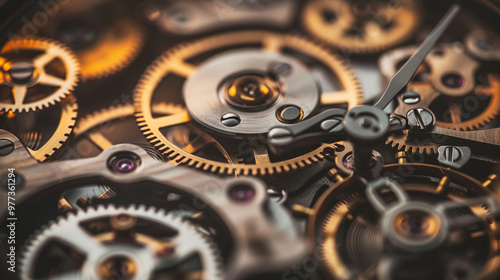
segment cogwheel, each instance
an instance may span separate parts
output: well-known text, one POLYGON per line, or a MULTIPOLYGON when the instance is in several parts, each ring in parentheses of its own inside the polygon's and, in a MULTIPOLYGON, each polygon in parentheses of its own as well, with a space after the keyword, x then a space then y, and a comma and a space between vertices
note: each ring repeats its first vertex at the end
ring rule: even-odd
POLYGON ((192 224, 164 211, 144 206, 117 207, 111 206, 106 207, 89 208, 84 211, 77 211, 50 223, 37 232, 26 246, 21 258, 21 279, 48 278, 56 275, 67 279, 163 279, 172 277, 176 279, 223 279, 221 259, 215 244, 207 236, 200 233, 192 224), (191 261, 194 256, 199 257, 199 261, 191 261), (117 238, 116 232, 124 233, 117 238), (102 223, 97 226, 91 226, 95 223, 102 223))
POLYGON ((433 154, 438 152, 439 144, 437 144, 430 139, 425 140, 411 139, 408 135, 407 131, 401 134, 393 134, 389 135, 388 140, 387 138, 386 144, 396 149, 405 151, 410 153, 414 153, 433 154))
POLYGON ((73 130, 77 117, 78 105, 74 96, 70 94, 57 105, 44 110, 25 113, 0 112, 0 120, 3 124, 2 127, 11 132, 18 135, 27 148, 33 158, 41 162, 49 159, 66 141, 73 130))
POLYGON ((359 1, 335 0, 314 0, 307 3, 304 9, 302 20, 307 30, 315 37, 338 49, 350 51, 356 53, 376 53, 388 49, 409 39, 416 30, 419 24, 421 16, 421 10, 419 1, 409 0, 397 1, 397 5, 390 1, 359 1))
MULTIPOLYGON (((313 61, 318 61, 326 67, 340 85, 341 90, 322 93, 317 103, 321 106, 333 106, 343 104, 352 107, 363 103, 361 88, 354 75, 345 61, 320 46, 298 36, 256 31, 249 31, 218 35, 189 44, 179 46, 168 51, 157 59, 147 70, 140 80, 135 92, 136 119, 146 138, 161 152, 177 163, 220 174, 243 175, 265 175, 290 171, 315 163, 324 158, 323 151, 326 147, 331 147, 335 144, 326 144, 316 149, 286 158, 273 159, 265 147, 265 139, 256 139, 260 144, 251 146, 252 151, 248 157, 246 164, 239 163, 243 147, 237 145, 245 142, 216 134, 212 135, 205 129, 197 128, 200 123, 193 120, 187 109, 182 112, 161 116, 153 114, 151 108, 152 101, 157 92, 170 102, 179 103, 179 99, 183 97, 180 85, 164 86, 170 81, 166 76, 181 76, 183 83, 195 74, 198 67, 213 58, 228 55, 239 55, 239 52, 249 52, 256 57, 274 55, 286 55, 300 61, 301 67, 307 67, 313 61), (185 129, 195 132, 196 137, 183 145, 174 142, 165 131, 174 126, 176 130, 185 129), (210 158, 201 148, 211 144, 217 152, 217 159, 210 158), (162 92, 155 90, 161 86, 162 92), (168 91, 168 95, 161 94, 168 91)), ((245 63, 239 63, 237 67, 247 67, 245 63)), ((233 67, 224 67, 228 71, 233 71, 233 67)), ((195 97, 199 104, 206 104, 195 97)), ((276 121, 274 112, 272 116, 276 121)))
POLYGON ((126 67, 137 55, 142 48, 145 38, 143 29, 136 23, 127 19, 122 19, 114 22, 108 27, 103 30, 96 42, 88 47, 79 50, 75 50, 76 55, 81 64, 81 76, 83 81, 105 77, 117 72, 126 67))
MULTIPOLYGON (((144 137, 138 128, 134 116, 134 107, 130 104, 120 104, 94 112, 83 117, 78 120, 75 127, 73 140, 69 144, 60 158, 85 158, 95 156, 101 152, 114 145, 125 143, 130 143, 141 146, 154 158, 160 160, 165 160, 163 156, 156 151, 144 137)), ((182 107, 170 104, 162 103, 153 104, 153 112, 156 114, 175 114, 184 110, 182 107)))
POLYGON ((54 104, 60 101, 72 91, 78 82, 78 76, 80 67, 74 54, 65 46, 57 42, 44 39, 14 39, 6 43, 3 47, 0 53, 0 65, 2 68, 0 72, 0 111, 24 112, 39 110, 54 104))

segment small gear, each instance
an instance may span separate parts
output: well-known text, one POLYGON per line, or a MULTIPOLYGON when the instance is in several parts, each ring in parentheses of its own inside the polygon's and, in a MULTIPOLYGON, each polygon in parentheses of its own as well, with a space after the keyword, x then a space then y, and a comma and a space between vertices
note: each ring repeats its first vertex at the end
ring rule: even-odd
POLYGON ((71 93, 78 81, 78 76, 80 67, 74 54, 65 46, 57 42, 44 39, 14 39, 6 43, 3 47, 0 53, 0 111, 25 112, 40 110, 55 104, 71 93))
POLYGON ((405 41, 416 31, 421 19, 421 10, 420 3, 414 0, 392 1, 383 1, 379 0, 373 1, 321 0, 316 0, 307 2, 303 14, 303 21, 306 28, 313 36, 339 49, 359 53, 375 53, 388 49, 405 41))
POLYGON ((408 135, 408 131, 400 134, 393 134, 389 135, 386 144, 398 150, 402 150, 411 153, 434 154, 438 152, 439 144, 437 144, 430 139, 420 140, 416 139, 412 139, 408 135))
MULTIPOLYGON (((250 127, 237 127, 242 134, 256 138, 249 141, 252 145, 244 146, 246 142, 208 133, 206 129, 197 128, 188 109, 175 114, 161 116, 153 114, 151 110, 152 100, 158 95, 170 102, 178 102, 182 97, 188 106, 191 104, 198 105, 211 102, 199 100, 205 97, 216 98, 215 102, 219 102, 215 91, 211 94, 193 96, 199 90, 181 92, 182 84, 198 87, 205 82, 192 78, 198 65, 205 65, 227 55, 247 59, 247 54, 255 58, 250 61, 257 67, 268 67, 257 62, 272 57, 270 67, 275 59, 287 60, 293 64, 295 59, 305 59, 294 65, 299 65, 293 73, 318 61, 324 65, 339 84, 341 89, 323 92, 316 103, 314 93, 320 91, 316 88, 302 90, 301 92, 311 92, 311 97, 306 102, 313 101, 313 105, 306 108, 310 111, 319 103, 323 106, 340 106, 345 103, 349 108, 363 103, 360 85, 345 61, 333 55, 323 48, 300 37, 267 32, 249 31, 215 36, 192 43, 174 48, 158 58, 148 69, 139 82, 135 94, 136 118, 147 139, 161 152, 175 162, 219 174, 264 175, 285 172, 303 167, 319 161, 324 157, 323 150, 335 144, 326 144, 314 150, 283 159, 273 159, 265 147, 265 140, 257 138, 259 133, 253 134, 247 131, 263 130, 261 125, 250 127), (168 128, 174 126, 177 131, 181 129, 193 132, 184 135, 195 135, 181 145, 169 137, 168 128), (208 155, 201 149, 209 144, 216 149, 218 155, 208 155), (251 157, 247 154, 247 164, 241 164, 242 153, 252 148, 251 157), (182 78, 180 82, 178 78, 164 79, 176 75, 182 78), (158 85, 164 82, 171 82, 171 85, 158 85), (156 91, 160 86, 164 91, 156 91), (169 91, 168 96, 162 93, 169 91)), ((272 106, 278 106, 281 97, 266 95, 264 102, 272 103, 263 110, 271 111, 272 106)), ((257 117, 262 124, 268 123, 261 118, 265 114, 255 114, 243 107, 239 113, 257 117)), ((239 72, 234 68, 243 67, 250 67, 248 63, 238 63, 233 67, 224 66, 222 71, 239 72)), ((271 85, 263 87, 266 93, 275 88, 271 85)), ((271 122, 277 122, 276 114, 269 115, 271 122)), ((307 70, 304 75, 294 80, 309 78, 307 70)), ((197 119, 196 123, 202 126, 209 125, 197 119)), ((287 64, 277 71, 287 72, 287 64)), ((213 119, 214 114, 202 114, 213 119)), ((240 100, 233 99, 234 103, 238 106, 240 100)), ((214 82, 213 72, 209 83, 214 82)), ((215 120, 215 125, 220 125, 220 120, 215 120)), ((313 86, 318 84, 311 78, 313 86)))
POLYGON ((24 113, 0 112, 0 122, 2 122, 2 127, 11 132, 18 135, 30 153, 32 157, 41 162, 48 160, 66 141, 73 130, 77 117, 78 105, 74 96, 71 94, 57 104, 59 106, 53 106, 43 110, 24 113))
POLYGON ((222 279, 221 258, 215 244, 209 238, 198 231, 194 225, 160 209, 133 206, 117 208, 113 206, 90 208, 70 214, 50 223, 35 234, 31 241, 26 245, 21 262, 21 279, 36 279, 57 276, 69 279, 168 279, 222 279))

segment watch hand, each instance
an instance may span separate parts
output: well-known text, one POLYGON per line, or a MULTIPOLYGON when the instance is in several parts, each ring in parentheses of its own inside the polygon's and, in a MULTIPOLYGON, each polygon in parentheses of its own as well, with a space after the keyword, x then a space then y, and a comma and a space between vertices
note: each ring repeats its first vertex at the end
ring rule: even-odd
POLYGON ((460 6, 458 4, 454 4, 448 11, 438 24, 429 35, 416 51, 400 69, 392 78, 388 86, 382 96, 374 106, 383 110, 394 98, 410 81, 430 51, 456 16, 460 10, 460 6))

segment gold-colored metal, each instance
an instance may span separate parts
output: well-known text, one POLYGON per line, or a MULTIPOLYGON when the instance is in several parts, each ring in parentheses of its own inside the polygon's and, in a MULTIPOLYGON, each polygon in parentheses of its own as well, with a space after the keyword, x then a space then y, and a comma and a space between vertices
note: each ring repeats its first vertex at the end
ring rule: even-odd
POLYGON ((81 76, 83 81, 105 77, 117 72, 126 67, 137 55, 142 48, 145 40, 144 31, 138 23, 125 18, 113 22, 109 27, 105 28, 97 42, 87 48, 80 50, 76 50, 75 53, 81 65, 81 76))
POLYGON ((421 9, 419 1, 408 0, 398 1, 398 5, 393 5, 389 2, 380 0, 368 1, 326 0, 314 0, 307 3, 304 9, 302 20, 307 30, 314 36, 340 50, 357 53, 375 53, 397 45, 410 38, 417 28, 421 20, 421 9))
POLYGON ((310 216, 315 214, 315 212, 313 209, 306 207, 302 205, 297 204, 293 204, 295 205, 292 205, 292 211, 297 214, 301 215, 310 216))
POLYGON ((54 41, 43 39, 30 39, 14 39, 7 42, 2 48, 0 52, 0 85, 5 85, 9 92, 0 98, 0 111, 25 112, 38 110, 54 105, 70 94, 78 82, 78 76, 80 67, 74 54, 66 46, 54 41), (23 77, 19 77, 19 72, 23 73, 23 77))
MULTIPOLYGON (((140 80, 136 89, 135 96, 136 117, 140 127, 149 141, 161 152, 177 163, 220 174, 253 175, 262 175, 286 172, 310 165, 324 158, 323 150, 331 144, 326 144, 302 155, 291 159, 274 162, 268 161, 267 151, 260 150, 255 152, 258 164, 243 164, 238 162, 237 155, 228 154, 220 144, 216 143, 217 147, 225 157, 227 162, 215 161, 196 155, 185 147, 180 147, 167 138, 159 129, 181 124, 188 125, 192 120, 187 113, 170 115, 156 118, 152 115, 151 106, 157 86, 164 77, 170 74, 175 74, 186 78, 196 70, 196 65, 190 63, 189 59, 214 50, 235 47, 247 44, 259 47, 263 51, 281 52, 287 48, 301 53, 321 62, 336 76, 343 88, 341 92, 331 93, 325 93, 325 95, 332 96, 338 93, 341 99, 321 98, 322 105, 332 105, 346 103, 351 107, 357 105, 362 104, 363 100, 359 83, 345 61, 333 55, 326 49, 300 37, 266 32, 248 31, 210 37, 187 45, 182 45, 167 52, 156 60, 140 80)), ((199 132, 206 136, 207 132, 199 132)))
POLYGON ((395 157, 399 164, 402 164, 407 163, 408 158, 408 154, 407 153, 403 151, 399 151, 399 153, 398 151, 395 157))
POLYGON ((495 174, 490 174, 488 177, 488 179, 482 183, 482 186, 486 188, 490 186, 497 178, 498 176, 495 174))
POLYGON ((333 168, 329 170, 327 174, 331 179, 335 180, 335 182, 339 182, 345 179, 340 175, 340 174, 338 170, 334 168, 333 168))

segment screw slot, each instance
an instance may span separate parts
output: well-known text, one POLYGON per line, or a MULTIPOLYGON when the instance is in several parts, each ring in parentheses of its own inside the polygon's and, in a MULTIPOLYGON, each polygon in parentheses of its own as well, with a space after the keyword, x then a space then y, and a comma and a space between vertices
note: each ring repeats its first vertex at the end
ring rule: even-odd
POLYGON ((231 127, 233 127, 239 125, 241 121, 240 117, 236 114, 232 113, 226 113, 228 114, 224 114, 221 118, 221 123, 226 126, 231 127))

